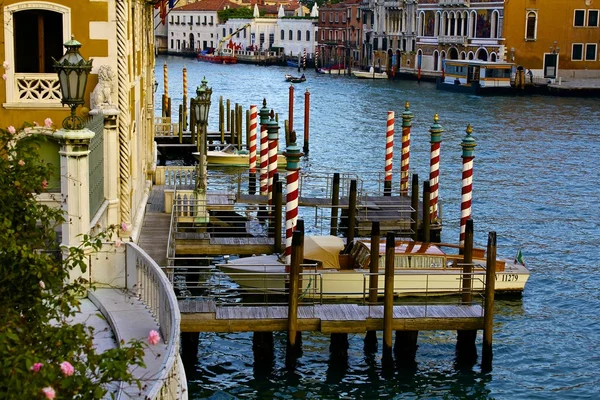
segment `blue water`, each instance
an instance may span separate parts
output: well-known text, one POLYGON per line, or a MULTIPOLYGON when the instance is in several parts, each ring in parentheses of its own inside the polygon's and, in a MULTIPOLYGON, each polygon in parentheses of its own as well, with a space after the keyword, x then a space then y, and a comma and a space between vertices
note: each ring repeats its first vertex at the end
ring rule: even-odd
MULTIPOLYGON (((511 259, 520 248, 532 273, 522 298, 496 301, 493 372, 482 373, 479 364, 465 370, 455 366, 454 351, 455 332, 420 332, 415 369, 396 369, 389 378, 384 376, 379 355, 366 356, 363 351, 363 335, 350 335, 348 365, 330 365, 328 335, 303 334, 303 353, 295 370, 287 371, 284 364, 286 334, 275 334, 276 360, 271 369, 254 370, 251 334, 202 334, 195 371, 188 373, 190 398, 315 399, 488 399, 597 399, 600 391, 600 255, 597 247, 600 242, 599 210, 600 194, 596 184, 600 171, 600 100, 546 97, 480 97, 436 91, 433 83, 406 81, 367 81, 338 76, 318 75, 308 69, 306 82, 295 86, 294 127, 302 144, 305 89, 310 90, 310 154, 300 165, 307 171, 365 172, 383 169, 387 110, 396 111, 395 170, 399 170, 401 118, 407 100, 414 115, 411 140, 411 171, 424 180, 429 172, 429 129, 437 112, 444 130, 441 150, 440 195, 444 220, 442 241, 458 241, 461 185, 461 141, 470 122, 476 142, 473 185, 473 214, 476 246, 485 246, 489 230, 498 232, 498 254, 511 259)), ((289 68, 207 64, 179 58, 158 58, 156 73, 161 86, 156 97, 162 95, 162 64, 168 59, 170 92, 174 104, 181 104, 182 68, 186 64, 190 96, 205 75, 214 92, 209 130, 217 130, 219 95, 241 105, 261 104, 264 97, 282 120, 287 119, 289 85, 282 76, 295 70, 289 68)))

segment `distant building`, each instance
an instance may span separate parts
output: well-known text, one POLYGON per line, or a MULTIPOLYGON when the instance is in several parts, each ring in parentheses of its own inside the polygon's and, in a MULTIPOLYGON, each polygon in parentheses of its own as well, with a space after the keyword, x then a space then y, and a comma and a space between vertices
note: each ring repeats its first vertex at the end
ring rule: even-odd
POLYGON ((348 0, 339 3, 323 5, 319 10, 318 28, 319 34, 318 40, 319 58, 319 65, 343 65, 344 67, 357 65, 370 59, 370 50, 366 54, 362 48, 363 38, 363 27, 361 3, 360 0, 348 0))

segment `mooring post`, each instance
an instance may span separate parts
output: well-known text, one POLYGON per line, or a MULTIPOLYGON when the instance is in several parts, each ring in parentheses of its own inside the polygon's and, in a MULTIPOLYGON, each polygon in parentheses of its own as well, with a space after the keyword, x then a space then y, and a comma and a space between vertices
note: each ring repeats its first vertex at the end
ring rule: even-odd
POLYGON ((465 231, 466 221, 471 218, 472 192, 473 179, 474 151, 476 144, 475 139, 471 136, 472 132, 472 129, 469 123, 466 130, 467 135, 463 139, 461 143, 462 151, 462 179, 461 202, 461 209, 460 230, 459 245, 464 245, 465 237, 465 231))
POLYGON ((282 188, 283 184, 278 178, 278 174, 276 174, 277 179, 274 185, 274 201, 275 205, 274 226, 274 249, 276 253, 281 253, 282 249, 282 214, 283 210, 282 199, 282 188))
POLYGON ((181 103, 179 106, 179 114, 178 131, 179 141, 180 145, 182 143, 183 125, 183 106, 181 103))
MULTIPOLYGON (((276 188, 276 184, 279 180, 279 175, 277 172, 273 174, 272 198, 272 204, 269 205, 273 208, 269 210, 268 237, 275 237, 276 223, 277 214, 276 195, 277 197, 276 188)), ((280 222, 281 224, 281 219, 280 222)))
POLYGON ((163 94, 161 98, 161 108, 162 112, 161 113, 163 118, 166 118, 167 116, 167 98, 165 94, 163 94))
POLYGON ((284 120, 284 125, 285 143, 286 148, 289 145, 290 141, 290 137, 289 122, 288 120, 284 120))
POLYGON ((185 66, 184 64, 182 72, 183 88, 183 108, 182 119, 179 120, 182 121, 182 130, 187 130, 187 97, 187 70, 185 66))
POLYGON ((342 362, 348 358, 348 349, 349 345, 348 340, 348 333, 331 333, 330 338, 330 348, 329 346, 331 360, 337 363, 342 362))
POLYGON ((168 96, 167 101, 167 117, 171 118, 172 116, 172 110, 171 105, 172 105, 170 96, 169 98, 168 96))
POLYGON ((241 105, 237 105, 237 114, 236 118, 237 124, 237 140, 238 150, 242 150, 242 136, 243 128, 243 110, 241 105))
POLYGON ((293 234, 291 256, 288 302, 288 338, 286 352, 286 365, 291 366, 295 365, 296 357, 299 352, 297 346, 298 321, 297 321, 299 286, 300 265, 303 258, 302 251, 304 238, 303 234, 300 230, 296 230, 293 234))
POLYGON ((418 347, 418 337, 419 331, 411 330, 406 331, 396 331, 396 335, 394 347, 394 352, 398 365, 405 366, 409 366, 414 364, 418 347))
MULTIPOLYGON (((369 307, 372 307, 376 305, 378 298, 379 269, 380 239, 380 221, 372 221, 371 238, 371 246, 370 269, 368 295, 369 307)), ((368 352, 373 352, 377 351, 378 343, 376 331, 367 331, 364 341, 364 350, 368 352)))
POLYGON ((250 151, 250 110, 246 110, 246 114, 245 112, 246 118, 246 133, 245 140, 246 150, 250 151))
MULTIPOLYGON (((462 304, 467 305, 471 304, 472 300, 472 264, 473 242, 473 222, 470 218, 466 224, 466 228, 465 243, 463 251, 463 268, 462 291, 462 304)), ((456 352, 458 364, 471 365, 477 360, 476 342, 477 330, 457 330, 457 337, 456 352)))
POLYGON ((289 130, 291 131, 293 130, 294 104, 294 86, 290 83, 289 90, 289 101, 288 108, 289 106, 288 113, 288 118, 289 130))
POLYGON ((235 133, 236 128, 235 115, 235 111, 233 110, 228 110, 229 115, 230 113, 230 117, 228 120, 228 124, 230 124, 230 131, 229 129, 230 136, 229 140, 232 145, 235 146, 236 142, 236 131, 235 133))
POLYGON ((224 109, 223 98, 221 95, 219 98, 219 129, 221 136, 221 144, 224 145, 225 141, 224 117, 224 109))
POLYGON ((357 180, 351 180, 350 190, 349 197, 348 220, 347 235, 346 234, 348 244, 352 243, 354 239, 355 231, 356 212, 357 196, 357 180))
POLYGON ((384 184, 384 196, 391 196, 392 192, 392 183, 393 161, 394 135, 394 131, 395 113, 392 111, 388 111, 387 116, 386 141, 385 151, 384 184))
POLYGON ((335 236, 337 235, 338 227, 338 217, 339 209, 338 211, 339 199, 340 179, 340 175, 336 172, 333 176, 332 193, 331 204, 332 202, 331 214, 330 231, 330 235, 335 236))
POLYGON ((412 237, 414 241, 418 240, 418 224, 419 220, 418 216, 419 212, 418 208, 419 204, 419 183, 418 174, 412 174, 411 193, 411 225, 412 237))
POLYGON ((394 274, 395 234, 392 232, 388 232, 386 236, 386 250, 385 269, 384 302, 384 317, 382 358, 382 362, 387 365, 391 362, 393 365, 392 350, 392 337, 394 288, 394 274))
POLYGON ((422 218, 423 216, 422 225, 422 233, 421 237, 423 242, 428 243, 430 242, 430 190, 429 181, 425 181, 423 185, 423 203, 422 218))
POLYGON ((400 195, 407 196, 408 194, 408 181, 410 165, 410 134, 413 115, 409 108, 409 103, 408 100, 405 104, 405 110, 402 114, 402 137, 401 156, 400 195))
POLYGON ((181 332, 181 350, 182 360, 187 369, 193 369, 197 361, 198 348, 199 344, 199 332, 181 332))
POLYGON ((298 227, 298 211, 299 189, 298 185, 300 168, 300 158, 302 154, 298 145, 297 147, 295 131, 290 136, 290 142, 284 154, 286 158, 286 208, 285 231, 285 251, 286 263, 290 262, 293 233, 298 227))
POLYGON ((481 363, 483 371, 491 371, 492 367, 493 351, 492 353, 493 330, 494 308, 495 286, 496 244, 496 232, 489 232, 488 237, 486 263, 486 277, 484 315, 484 324, 482 350, 482 359, 481 363))
POLYGON ((249 138, 248 142, 249 156, 249 194, 253 196, 256 192, 256 171, 257 149, 257 126, 258 110, 256 105, 251 105, 250 108, 249 138))
MULTIPOLYGON (((190 135, 192 143, 194 143, 194 135, 196 131, 197 127, 195 116, 195 112, 191 112, 190 115, 190 135)), ((190 102, 190 109, 194 111, 195 105, 195 99, 191 97, 190 102)))
POLYGON ((231 104, 230 99, 227 99, 226 102, 226 128, 227 132, 230 132, 231 130, 231 122, 230 118, 231 108, 231 104))
POLYGON ((310 93, 307 88, 305 92, 305 96, 304 129, 304 140, 303 151, 306 156, 309 152, 309 132, 310 110, 310 93))

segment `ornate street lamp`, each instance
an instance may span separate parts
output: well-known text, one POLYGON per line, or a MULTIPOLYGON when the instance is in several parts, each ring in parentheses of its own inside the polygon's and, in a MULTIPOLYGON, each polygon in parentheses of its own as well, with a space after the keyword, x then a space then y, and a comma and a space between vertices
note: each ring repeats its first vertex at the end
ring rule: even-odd
POLYGON ((200 157, 198 184, 198 189, 206 189, 205 177, 206 159, 206 152, 207 138, 206 138, 208 118, 211 102, 212 88, 207 87, 207 82, 204 77, 201 84, 196 90, 197 96, 194 100, 193 105, 194 115, 197 126, 196 134, 197 140, 197 147, 200 157))
POLYGON ((71 39, 64 44, 67 50, 61 59, 57 61, 54 58, 54 68, 58 75, 62 97, 61 101, 63 105, 69 105, 72 114, 64 119, 62 125, 66 130, 77 130, 83 128, 84 124, 84 120, 80 117, 75 115, 77 106, 84 104, 84 94, 88 76, 92 68, 92 64, 93 60, 86 61, 79 52, 81 45, 72 35, 71 39))
POLYGON ((155 77, 154 79, 154 93, 156 93, 158 89, 159 84, 157 80, 156 79, 155 77))

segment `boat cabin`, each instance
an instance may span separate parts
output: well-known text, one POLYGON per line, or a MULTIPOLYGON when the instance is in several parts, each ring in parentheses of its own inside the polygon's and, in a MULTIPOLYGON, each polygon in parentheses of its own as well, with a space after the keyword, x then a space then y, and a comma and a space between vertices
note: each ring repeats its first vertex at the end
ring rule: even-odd
POLYGON ((486 61, 478 60, 446 60, 445 63, 444 77, 442 83, 446 85, 467 86, 477 85, 481 88, 511 88, 511 74, 514 67, 512 63, 486 61))

